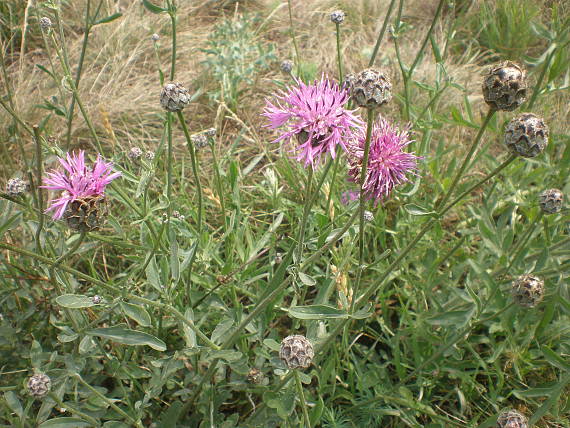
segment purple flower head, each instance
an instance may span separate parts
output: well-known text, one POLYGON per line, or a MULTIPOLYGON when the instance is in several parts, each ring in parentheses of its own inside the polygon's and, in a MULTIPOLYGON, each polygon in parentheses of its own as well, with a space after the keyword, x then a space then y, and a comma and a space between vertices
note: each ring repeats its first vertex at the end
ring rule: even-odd
POLYGON ((64 172, 59 171, 47 172, 48 178, 45 179, 42 187, 50 190, 63 191, 62 196, 52 201, 46 212, 54 210, 53 219, 57 220, 62 218, 67 207, 70 202, 88 197, 104 195, 106 186, 113 180, 121 176, 120 172, 111 173, 112 162, 104 162, 99 154, 95 163, 92 168, 88 169, 85 164, 84 151, 80 151, 76 154, 71 154, 67 153, 66 159, 58 158, 59 161, 64 168, 64 172))
POLYGON ((274 142, 284 141, 290 143, 293 136, 298 144, 291 150, 296 154, 296 160, 303 162, 305 167, 311 165, 314 169, 323 154, 330 153, 333 160, 336 155, 336 147, 339 146, 347 150, 346 142, 354 137, 351 127, 360 127, 364 124, 352 111, 344 108, 349 99, 349 92, 339 87, 337 83, 329 80, 323 76, 320 80, 308 85, 296 79, 296 86, 291 86, 275 95, 275 102, 266 101, 266 106, 262 115, 266 117, 270 123, 266 126, 272 129, 283 127, 283 132, 274 142))
MULTIPOLYGON (((368 165, 363 187, 366 199, 374 199, 378 202, 388 197, 393 188, 402 183, 409 181, 405 174, 409 173, 416 175, 418 156, 404 151, 405 147, 413 141, 409 139, 408 129, 400 130, 381 117, 373 126, 371 138, 368 165)), ((348 146, 349 160, 349 180, 361 184, 360 177, 364 153, 364 149, 366 138, 366 131, 362 129, 353 143, 348 146)))

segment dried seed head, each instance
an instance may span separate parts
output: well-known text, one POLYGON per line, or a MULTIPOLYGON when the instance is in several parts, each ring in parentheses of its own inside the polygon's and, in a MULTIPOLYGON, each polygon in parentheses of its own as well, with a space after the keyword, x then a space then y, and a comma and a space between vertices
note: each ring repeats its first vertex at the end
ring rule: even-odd
POLYGON ((100 304, 102 301, 102 297, 98 295, 94 295, 92 298, 92 303, 95 304, 100 304))
POLYGON ((199 134, 195 134, 191 135, 190 139, 196 149, 200 149, 204 147, 208 144, 208 140, 205 134, 201 133, 199 134))
POLYGON ((291 73, 294 65, 293 61, 287 59, 281 62, 280 67, 281 71, 287 74, 291 73))
POLYGON ((372 212, 368 211, 364 211, 364 220, 368 222, 372 222, 374 220, 374 216, 372 212))
POLYGON ((153 35, 152 33, 151 40, 154 42, 158 41, 160 38, 160 36, 156 33, 154 33, 153 35))
POLYGON ((63 215, 63 217, 66 221, 69 228, 76 231, 83 232, 88 232, 97 230, 104 224, 108 210, 106 200, 104 195, 94 195, 76 199, 70 202, 69 203, 63 215))
POLYGON ((155 157, 155 153, 152 151, 147 151, 145 154, 145 158, 150 161, 152 161, 155 157))
POLYGON ((39 21, 40 27, 43 30, 47 30, 52 27, 52 23, 49 17, 41 17, 39 21))
POLYGON ((506 410, 501 413, 497 419, 497 428, 528 428, 528 421, 526 417, 520 413, 514 410, 506 410))
POLYGON ((260 369, 254 367, 254 368, 250 369, 248 373, 247 378, 249 382, 255 384, 259 384, 263 381, 264 377, 264 376, 260 369))
POLYGON ((519 65, 510 61, 505 62, 491 66, 488 72, 483 79, 482 89, 485 102, 494 110, 512 111, 519 107, 526 99, 527 84, 526 79, 526 71, 519 65))
POLYGON ((307 368, 311 365, 314 354, 313 346, 307 338, 301 335, 292 335, 283 339, 282 341, 279 355, 281 360, 283 360, 288 369, 307 368))
POLYGON ((41 373, 37 373, 28 379, 27 383, 27 387, 30 394, 36 398, 42 398, 47 395, 51 388, 51 382, 50 378, 46 375, 41 373))
POLYGON ((19 178, 10 178, 6 184, 6 193, 11 196, 16 196, 20 195, 24 193, 28 190, 28 184, 24 181, 19 178))
POLYGON ((534 157, 541 153, 545 148, 548 142, 549 130, 543 119, 531 113, 524 113, 518 117, 511 120, 508 124, 505 131, 505 143, 508 149, 514 154, 526 157, 534 157))
POLYGON ((142 151, 139 147, 132 147, 129 151, 127 155, 129 159, 134 160, 132 161, 137 160, 141 157, 143 152, 142 151))
POLYGON ((368 108, 376 108, 388 102, 392 97, 392 85, 387 75, 380 71, 373 69, 365 69, 356 76, 351 88, 351 97, 358 106, 368 108))
POLYGON ((341 10, 334 10, 330 15, 330 21, 336 24, 341 24, 344 20, 346 16, 345 12, 341 10))
POLYGON ((167 83, 163 88, 160 95, 160 102, 162 107, 166 110, 172 112, 176 112, 181 111, 188 105, 190 101, 190 97, 187 89, 183 87, 180 83, 167 83))
POLYGON ((553 214, 561 211, 563 204, 563 194, 560 190, 556 189, 550 189, 546 190, 539 195, 539 204, 543 212, 549 214, 553 214))
POLYGON ((541 301, 544 296, 545 290, 544 281, 537 277, 529 274, 528 274, 517 277, 512 283, 511 293, 516 303, 521 306, 530 308, 536 306, 541 301))

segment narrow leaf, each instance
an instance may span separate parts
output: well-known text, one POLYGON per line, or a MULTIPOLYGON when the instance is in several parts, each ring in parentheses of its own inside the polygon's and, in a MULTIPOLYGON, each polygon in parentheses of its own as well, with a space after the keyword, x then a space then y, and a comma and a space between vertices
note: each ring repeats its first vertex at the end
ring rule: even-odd
POLYGON ((346 319, 350 316, 345 311, 335 308, 331 306, 323 305, 310 305, 306 306, 298 306, 290 308, 288 311, 291 317, 299 319, 313 320, 332 319, 346 319))
POLYGON ((67 294, 59 296, 54 300, 61 306, 67 308, 71 308, 73 309, 90 307, 95 305, 92 300, 92 298, 87 296, 81 295, 70 294, 67 294))
POLYGON ((123 324, 107 328, 97 328, 86 331, 86 334, 112 340, 117 343, 128 345, 140 346, 145 345, 149 346, 154 349, 160 351, 166 350, 166 344, 161 340, 150 334, 129 329, 123 324))

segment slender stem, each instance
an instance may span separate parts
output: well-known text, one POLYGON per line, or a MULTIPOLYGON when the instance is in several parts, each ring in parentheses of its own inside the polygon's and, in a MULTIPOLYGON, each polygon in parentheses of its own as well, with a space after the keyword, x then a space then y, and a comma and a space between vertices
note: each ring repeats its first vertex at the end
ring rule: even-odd
POLYGON ((314 172, 312 165, 309 169, 306 188, 305 202, 304 206, 303 215, 298 234, 297 245, 297 250, 296 254, 297 260, 300 263, 302 255, 304 242, 305 231, 309 212, 311 207, 310 206, 313 199, 311 194, 311 190, 314 172))
POLYGON ((424 51, 434 30, 435 26, 443 7, 447 2, 447 0, 440 0, 435 14, 433 18, 429 29, 423 42, 421 47, 417 54, 413 63, 408 72, 409 78, 411 78, 414 71, 419 62, 424 51))
POLYGON ((75 251, 79 248, 87 234, 87 232, 83 231, 82 231, 79 236, 76 240, 71 248, 66 252, 56 259, 50 269, 54 269, 58 267, 64 260, 68 258, 75 253, 75 251))
MULTIPOLYGON (((32 128, 28 125, 21 119, 18 116, 14 110, 0 97, 0 105, 5 109, 8 114, 12 116, 15 120, 17 122, 23 127, 23 129, 31 135, 33 135, 33 133, 32 128)), ((25 149, 21 148, 23 157, 27 166, 27 161, 25 155, 25 149)))
MULTIPOLYGON (((173 170, 172 166, 173 160, 172 156, 173 152, 172 147, 172 113, 167 111, 167 192, 168 208, 167 206, 168 223, 170 223, 170 218, 172 210, 172 202, 171 198, 172 194, 172 180, 173 170)), ((169 224, 167 229, 170 229, 169 224)))
MULTIPOLYGON (((368 173, 368 164, 370 147, 372 131, 373 127, 374 113, 373 109, 367 109, 367 123, 366 138, 364 147, 364 151, 361 170, 359 179, 360 181, 360 200, 359 211, 360 215, 359 238, 359 260, 357 280, 354 287, 353 296, 357 296, 359 289, 361 277, 364 269, 364 232, 365 224, 364 215, 366 200, 366 196, 364 187, 368 173)), ((355 299, 351 300, 351 314, 354 310, 355 299)))
POLYGON ((225 213, 226 212, 225 205, 225 201, 221 176, 220 173, 218 161, 216 154, 215 142, 215 138, 207 137, 210 143, 210 147, 212 154, 212 158, 214 165, 214 169, 215 179, 218 195, 220 202, 220 207, 222 216, 224 223, 224 227, 227 228, 227 220, 225 213))
POLYGON ((171 19, 172 35, 172 46, 171 61, 170 80, 174 82, 175 74, 176 63, 177 51, 177 21, 175 0, 172 0, 169 4, 169 14, 171 19))
POLYGON ((288 8, 290 23, 290 30, 294 47, 296 57, 297 69, 297 75, 301 78, 303 77, 299 75, 301 74, 301 60, 295 34, 293 23, 291 0, 287 0, 288 2, 288 8))
POLYGON ((340 25, 339 23, 335 23, 336 27, 336 33, 337 55, 338 63, 339 77, 339 81, 342 86, 343 78, 342 57, 341 51, 340 36, 340 25))
POLYGON ((36 182, 37 196, 38 224, 35 236, 37 251, 41 254, 43 254, 43 250, 41 244, 41 235, 44 224, 44 216, 43 212, 44 208, 43 193, 41 186, 43 182, 43 161, 40 132, 38 126, 34 126, 33 128, 36 153, 36 182))
POLYGON ((297 388, 297 392, 301 403, 301 406, 306 426, 306 427, 311 428, 311 424, 308 412, 308 409, 306 401, 302 384, 298 370, 293 370, 296 384, 297 388))
POLYGON ((95 427, 101 425, 98 421, 92 417, 80 411, 75 408, 70 407, 69 404, 65 404, 53 391, 48 394, 51 399, 52 399, 59 405, 60 409, 65 409, 73 414, 75 414, 86 420, 88 422, 95 427))
POLYGON ((468 164, 476 150, 481 140, 483 134, 495 113, 495 110, 490 109, 487 114, 472 144, 468 153, 465 157, 462 164, 457 172, 451 185, 444 197, 436 205, 436 209, 442 206, 445 206, 445 204, 449 199, 452 195, 459 181, 465 172, 468 164))
POLYGON ((553 49, 551 53, 547 57, 540 75, 538 80, 534 87, 533 93, 526 109, 531 111, 537 99, 541 89, 542 83, 550 65, 550 63, 556 52, 556 49, 553 49))
POLYGON ((380 32, 378 37, 370 60, 368 66, 371 67, 373 66, 383 38, 388 25, 389 19, 395 5, 396 0, 391 0, 389 7, 384 20, 383 25, 380 32))
MULTIPOLYGON (((87 50, 89 34, 91 30, 91 23, 90 12, 91 0, 87 0, 85 16, 84 33, 81 51, 75 78, 75 85, 78 89, 81 77, 85 56, 87 50)), ((71 135, 73 118, 74 114, 75 104, 75 98, 72 98, 68 113, 67 122, 66 144, 66 148, 68 151, 71 143, 71 135)))
POLYGON ((517 242, 509 251, 513 256, 507 267, 505 271, 508 272, 511 268, 518 257, 520 252, 525 246, 527 242, 531 238, 532 233, 535 229, 536 224, 541 220, 543 216, 542 210, 536 217, 530 225, 528 229, 522 239, 517 242))

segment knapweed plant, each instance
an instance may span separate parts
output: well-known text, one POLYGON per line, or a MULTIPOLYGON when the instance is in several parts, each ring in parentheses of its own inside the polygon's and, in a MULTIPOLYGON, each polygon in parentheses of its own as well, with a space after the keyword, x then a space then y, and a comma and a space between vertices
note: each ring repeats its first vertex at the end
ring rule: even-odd
POLYGON ((570 427, 570 257, 568 91, 569 10, 563 0, 540 3, 523 0, 515 7, 495 7, 494 2, 281 0, 256 2, 153 0, 126 2, 51 0, 0 4, 0 74, 0 425, 8 427, 531 427, 570 427), (502 34, 524 34, 524 45, 502 34))

